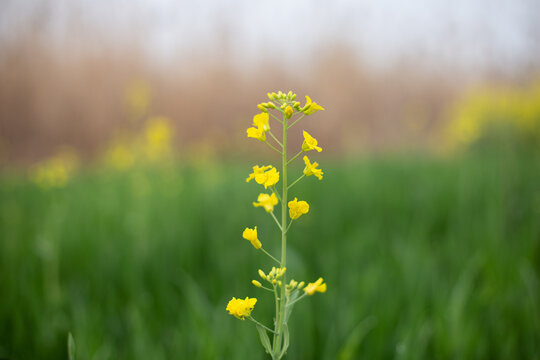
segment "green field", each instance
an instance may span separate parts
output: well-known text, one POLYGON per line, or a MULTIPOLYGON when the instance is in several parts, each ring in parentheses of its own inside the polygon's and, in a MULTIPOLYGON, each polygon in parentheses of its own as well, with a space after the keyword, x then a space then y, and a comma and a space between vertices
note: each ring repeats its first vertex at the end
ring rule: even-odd
MULTIPOLYGON (((287 359, 540 359, 540 156, 507 152, 501 154, 443 159, 416 156, 342 160, 320 160, 326 176, 320 182, 311 177, 294 187, 292 195, 308 200, 312 210, 295 223, 289 237, 288 273, 296 279, 311 281, 323 275, 329 291, 308 298, 296 307, 290 323, 292 337, 287 359)), ((258 297, 254 318, 271 325, 274 299, 250 284, 260 267, 266 270, 273 264, 241 237, 244 227, 257 225, 265 248, 277 254, 279 246, 279 231, 265 211, 251 207, 261 187, 244 181, 254 162, 238 161, 129 171, 121 173, 97 169, 82 170, 65 188, 43 190, 13 172, 4 172, 0 180, 0 359, 67 359, 66 343, 68 331, 74 333, 78 359, 266 359, 253 324, 228 315, 224 309, 230 297, 258 297)))

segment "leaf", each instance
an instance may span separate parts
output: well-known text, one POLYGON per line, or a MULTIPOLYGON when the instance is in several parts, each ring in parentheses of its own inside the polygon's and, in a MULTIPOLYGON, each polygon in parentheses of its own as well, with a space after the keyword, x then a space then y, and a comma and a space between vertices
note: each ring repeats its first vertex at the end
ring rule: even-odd
POLYGON ((288 348, 290 343, 289 340, 289 333, 287 323, 283 324, 283 338, 284 340, 283 345, 279 358, 280 359, 283 357, 286 352, 288 348))
POLYGON ((268 354, 271 354, 271 346, 269 338, 265 329, 261 326, 257 324, 256 323, 256 327, 259 333, 259 336, 262 344, 268 354))
POLYGON ((68 335, 67 348, 68 352, 68 356, 69 360, 75 360, 76 347, 73 335, 69 331, 68 335))

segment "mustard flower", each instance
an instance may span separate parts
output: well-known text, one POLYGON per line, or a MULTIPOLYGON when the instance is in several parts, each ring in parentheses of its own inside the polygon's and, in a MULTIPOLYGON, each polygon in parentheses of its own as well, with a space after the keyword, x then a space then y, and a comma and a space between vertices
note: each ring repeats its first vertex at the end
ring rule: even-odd
POLYGON ((319 152, 323 151, 321 147, 317 146, 318 143, 316 139, 311 136, 310 134, 305 131, 303 131, 304 139, 304 141, 302 145, 302 150, 305 151, 316 150, 319 152))
POLYGON ((271 164, 266 166, 261 166, 263 167, 255 166, 253 168, 253 173, 252 173, 246 178, 246 182, 248 182, 253 179, 257 179, 255 180, 260 184, 262 184, 266 178, 266 175, 264 175, 264 172, 272 168, 271 164))
POLYGON ((261 113, 256 115, 255 115, 253 119, 253 125, 258 128, 261 129, 265 132, 270 130, 269 121, 269 114, 267 113, 261 113))
POLYGON ((309 96, 306 95, 306 104, 304 107, 304 111, 305 115, 310 115, 314 113, 319 110, 325 110, 324 108, 311 100, 309 96))
POLYGON ((306 176, 310 176, 312 175, 316 176, 319 180, 322 180, 323 171, 321 169, 317 169, 318 163, 316 162, 310 163, 309 157, 305 156, 304 155, 303 159, 306 165, 306 166, 303 172, 306 176))
POLYGON ((251 242, 251 243, 255 248, 256 249, 260 249, 262 246, 262 244, 258 238, 257 233, 257 228, 255 225, 254 229, 246 228, 243 233, 243 238, 251 242))
POLYGON ((309 209, 309 204, 305 201, 297 201, 297 199, 295 196, 294 200, 288 202, 289 212, 290 217, 294 220, 297 219, 302 215, 308 213, 309 209))
POLYGON ((275 168, 270 165, 261 167, 253 166, 253 171, 246 180, 248 183, 251 179, 255 179, 257 183, 265 186, 265 189, 276 184, 279 180, 279 173, 276 168, 275 168))
POLYGON ((247 136, 251 138, 254 138, 261 141, 266 141, 266 137, 265 132, 261 127, 255 128, 256 127, 251 127, 247 129, 247 136))
POLYGON ((308 295, 312 295, 316 292, 320 292, 322 293, 326 292, 327 288, 327 287, 326 283, 323 283, 323 278, 321 277, 314 283, 310 283, 304 288, 304 292, 308 295))
POLYGON ((264 185, 265 189, 276 184, 279 180, 279 173, 276 168, 273 168, 268 171, 265 172, 266 178, 262 185, 264 185))
POLYGON ((278 201, 278 200, 275 194, 273 193, 270 195, 264 193, 260 193, 258 197, 257 202, 253 202, 254 207, 258 207, 262 206, 268 212, 274 211, 273 210, 275 205, 277 205, 278 201))
POLYGON ((230 312, 228 313, 232 315, 241 320, 244 320, 245 318, 250 316, 253 309, 258 299, 246 297, 244 300, 233 297, 229 302, 225 310, 230 312))

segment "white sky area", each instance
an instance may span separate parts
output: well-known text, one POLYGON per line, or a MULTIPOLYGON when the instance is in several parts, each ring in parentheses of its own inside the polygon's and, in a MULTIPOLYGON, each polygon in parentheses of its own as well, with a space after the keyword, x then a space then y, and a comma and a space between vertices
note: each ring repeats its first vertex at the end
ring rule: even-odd
POLYGON ((374 65, 388 65, 402 58, 419 56, 432 62, 442 62, 474 67, 489 64, 504 68, 524 66, 540 57, 540 0, 386 0, 360 1, 344 0, 327 1, 315 0, 263 1, 257 0, 203 1, 155 0, 0 0, 0 33, 4 39, 32 26, 32 16, 46 14, 46 30, 56 41, 68 40, 81 34, 115 44, 120 44, 138 41, 157 59, 166 61, 192 57, 194 53, 216 55, 224 50, 246 64, 265 59, 303 60, 334 49, 333 44, 347 44, 368 63, 374 65))

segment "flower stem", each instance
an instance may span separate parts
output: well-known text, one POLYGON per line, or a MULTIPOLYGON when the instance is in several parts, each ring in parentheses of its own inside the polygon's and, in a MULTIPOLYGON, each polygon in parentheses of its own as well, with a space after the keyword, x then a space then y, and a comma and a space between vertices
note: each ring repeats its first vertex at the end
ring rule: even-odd
POLYGON ((271 189, 272 189, 273 193, 275 194, 279 201, 281 201, 281 197, 278 191, 276 190, 274 184, 271 189))
POLYGON ((272 113, 268 112, 269 114, 281 124, 283 124, 283 122, 278 118, 274 115, 272 113))
POLYGON ((274 150, 280 154, 282 154, 282 152, 277 149, 267 141, 265 140, 264 142, 270 147, 274 150))
POLYGON ((299 118, 294 121, 290 126, 287 127, 290 128, 305 116, 305 114, 302 114, 299 118))
POLYGON ((303 149, 298 153, 291 159, 286 163, 288 164, 294 160, 305 151, 303 149))
POLYGON ((269 253, 263 248, 261 246, 260 250, 268 256, 279 264, 281 265, 281 262, 269 253))
POLYGON ((277 139, 271 131, 268 131, 268 132, 271 136, 281 147, 283 146, 281 142, 277 139))
MULTIPOLYGON (((282 207, 282 216, 281 227, 282 237, 281 260, 281 266, 282 268, 286 267, 286 249, 287 239, 286 235, 287 219, 287 192, 288 188, 287 179, 287 168, 288 164, 287 159, 287 118, 284 114, 283 119, 283 138, 282 142, 283 146, 282 159, 282 199, 281 203, 282 207)), ((278 310, 276 327, 277 335, 273 345, 274 354, 278 354, 281 352, 282 344, 285 309, 286 290, 286 286, 281 287, 280 301, 278 310)), ((286 284, 286 273, 284 273, 282 279, 283 284, 286 284)))
POLYGON ((275 332, 276 331, 272 330, 264 325, 257 321, 253 318, 251 316, 247 317, 247 318, 257 324, 265 329, 270 332, 275 333, 275 332))
POLYGON ((282 226, 281 225, 275 216, 273 212, 274 211, 270 212, 271 215, 280 229, 281 230, 282 230, 282 226))
POLYGON ((288 190, 289 189, 299 181, 306 176, 305 175, 304 173, 302 176, 301 176, 290 185, 288 186, 288 190))

